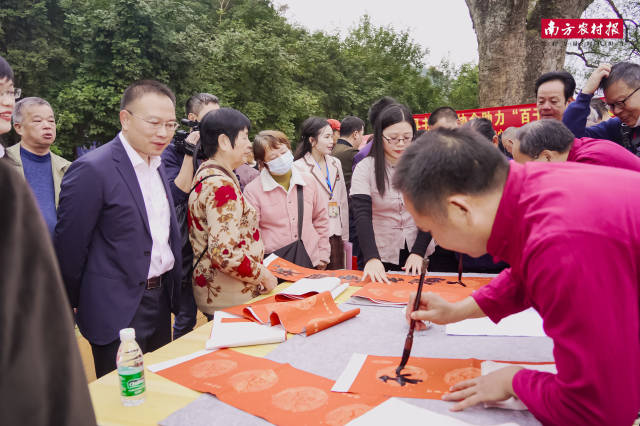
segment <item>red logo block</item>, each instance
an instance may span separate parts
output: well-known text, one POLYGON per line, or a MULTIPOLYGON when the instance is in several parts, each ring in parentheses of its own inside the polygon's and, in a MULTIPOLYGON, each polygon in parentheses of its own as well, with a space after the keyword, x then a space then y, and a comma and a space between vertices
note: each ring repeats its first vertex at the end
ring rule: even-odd
POLYGON ((622 39, 624 27, 622 19, 541 19, 541 37, 547 39, 622 39))

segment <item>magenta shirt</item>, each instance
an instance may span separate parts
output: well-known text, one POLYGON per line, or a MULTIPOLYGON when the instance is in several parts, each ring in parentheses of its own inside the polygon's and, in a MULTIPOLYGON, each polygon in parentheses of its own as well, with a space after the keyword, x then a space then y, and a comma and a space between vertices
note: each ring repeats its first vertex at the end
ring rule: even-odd
POLYGON ((553 339, 557 375, 523 369, 515 375, 512 382, 515 392, 536 418, 545 424, 572 425, 632 425, 640 407, 640 339, 639 316, 640 248, 640 174, 625 170, 574 163, 528 163, 524 166, 510 161, 510 170, 487 247, 489 253, 511 265, 487 286, 475 292, 473 297, 483 311, 494 321, 532 306, 540 313, 546 334, 553 339))
POLYGON ((586 163, 605 166, 620 168, 637 171, 640 171, 640 158, 635 155, 620 145, 611 141, 607 140, 584 137, 585 138, 576 138, 569 153, 567 160, 571 162, 586 163))

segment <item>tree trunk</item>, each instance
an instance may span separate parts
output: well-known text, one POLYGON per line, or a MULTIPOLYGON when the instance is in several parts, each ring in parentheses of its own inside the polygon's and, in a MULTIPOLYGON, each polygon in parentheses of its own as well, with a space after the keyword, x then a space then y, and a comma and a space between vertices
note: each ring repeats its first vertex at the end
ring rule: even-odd
POLYGON ((479 56, 479 107, 490 107, 535 102, 534 84, 539 75, 548 71, 561 70, 564 63, 567 39, 542 39, 540 30, 542 18, 578 18, 593 0, 466 0, 477 37, 479 56))

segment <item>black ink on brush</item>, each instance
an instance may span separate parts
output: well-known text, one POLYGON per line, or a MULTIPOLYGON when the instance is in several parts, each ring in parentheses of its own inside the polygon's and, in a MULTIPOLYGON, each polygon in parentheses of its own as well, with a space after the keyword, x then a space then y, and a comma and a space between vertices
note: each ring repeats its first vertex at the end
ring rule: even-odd
MULTIPOLYGON (((404 377, 400 373, 405 366, 410 356, 413 342, 413 336, 416 323, 416 320, 412 319, 410 323, 409 331, 406 337, 403 353, 400 364, 396 370, 396 378, 395 380, 403 386, 405 382, 411 383, 404 377)), ((413 308, 413 311, 418 310, 428 264, 428 260, 423 258, 421 273, 413 308)), ((386 381, 383 376, 379 378, 386 382, 386 381)))
POLYGON ((462 253, 459 253, 458 273, 458 280, 456 281, 447 281, 448 284, 459 284, 464 287, 466 287, 466 283, 465 285, 461 280, 463 268, 463 257, 462 253))
POLYGON ((407 376, 410 376, 410 373, 404 374, 399 374, 396 372, 397 376, 393 377, 385 375, 379 377, 382 381, 386 383, 388 381, 393 381, 397 382, 400 386, 403 386, 408 383, 411 384, 416 384, 423 381, 424 380, 418 379, 411 379, 407 376))

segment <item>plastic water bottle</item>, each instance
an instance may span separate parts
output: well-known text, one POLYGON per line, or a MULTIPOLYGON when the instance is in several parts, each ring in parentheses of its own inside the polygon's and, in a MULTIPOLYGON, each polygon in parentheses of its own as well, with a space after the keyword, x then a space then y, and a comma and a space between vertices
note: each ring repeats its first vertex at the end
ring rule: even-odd
POLYGON ((120 381, 121 395, 121 399, 124 406, 135 406, 144 402, 146 389, 144 373, 143 356, 142 352, 135 339, 135 331, 132 327, 120 330, 120 337, 121 343, 118 350, 116 359, 117 369, 120 381))

